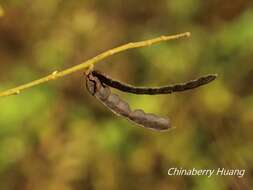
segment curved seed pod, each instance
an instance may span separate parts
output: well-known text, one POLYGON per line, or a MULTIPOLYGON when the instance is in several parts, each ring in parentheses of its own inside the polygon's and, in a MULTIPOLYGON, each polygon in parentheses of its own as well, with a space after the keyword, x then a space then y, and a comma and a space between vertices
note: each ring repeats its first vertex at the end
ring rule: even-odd
POLYGON ((95 76, 103 83, 109 86, 125 92, 137 94, 157 95, 162 94, 167 94, 175 92, 179 92, 188 90, 193 89, 211 82, 212 81, 216 79, 217 75, 215 74, 211 74, 204 76, 200 77, 200 78, 183 83, 176 84, 167 86, 159 87, 147 88, 149 87, 137 87, 114 80, 102 73, 94 70, 92 73, 95 76))
POLYGON ((93 95, 99 100, 114 113, 117 115, 125 117, 131 121, 143 127, 155 130, 160 130, 160 131, 169 129, 170 127, 170 120, 153 114, 146 113, 142 110, 139 110, 141 109, 131 111, 131 109, 127 102, 121 99, 118 95, 111 93, 110 88, 104 84, 95 76, 90 72, 91 73, 87 74, 86 81, 86 86, 89 92, 93 95))

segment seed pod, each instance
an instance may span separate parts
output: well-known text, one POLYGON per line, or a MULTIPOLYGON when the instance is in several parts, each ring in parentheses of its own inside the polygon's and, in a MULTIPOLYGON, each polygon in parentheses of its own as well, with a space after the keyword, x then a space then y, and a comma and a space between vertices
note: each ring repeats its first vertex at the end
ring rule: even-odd
POLYGON ((87 74, 86 79, 86 86, 88 91, 100 101, 114 113, 117 115, 122 116, 135 123, 140 126, 151 129, 161 131, 166 130, 170 128, 170 123, 169 119, 164 118, 158 116, 154 114, 145 113, 144 111, 139 109, 131 111, 131 109, 128 103, 121 99, 118 95, 111 93, 111 91, 109 87, 104 84, 95 76, 91 72, 87 74))
POLYGON ((102 83, 117 89, 128 93, 141 94, 151 95, 168 94, 175 92, 180 92, 196 88, 201 86, 207 84, 216 79, 217 75, 215 74, 211 74, 197 78, 197 79, 189 81, 184 83, 180 83, 166 86, 158 87, 140 87, 132 86, 116 80, 112 79, 104 74, 98 71, 94 70, 95 71, 92 71, 93 76, 97 77, 102 83))

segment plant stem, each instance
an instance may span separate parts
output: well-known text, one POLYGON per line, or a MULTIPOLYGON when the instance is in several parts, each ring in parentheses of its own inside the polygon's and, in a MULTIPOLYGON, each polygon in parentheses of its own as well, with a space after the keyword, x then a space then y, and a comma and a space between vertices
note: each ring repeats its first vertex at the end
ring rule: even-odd
POLYGON ((20 92, 24 90, 40 84, 43 83, 62 77, 80 70, 84 70, 85 71, 91 67, 96 63, 108 57, 120 52, 130 49, 148 46, 161 42, 170 40, 177 39, 184 37, 189 37, 191 33, 187 32, 184 32, 186 33, 182 33, 174 35, 166 36, 162 36, 155 38, 143 41, 137 42, 131 42, 121 46, 111 49, 100 54, 80 64, 67 69, 60 72, 56 71, 55 71, 51 74, 39 79, 30 82, 20 86, 4 91, 0 93, 0 97, 8 96, 12 95, 16 95, 20 94, 20 92))

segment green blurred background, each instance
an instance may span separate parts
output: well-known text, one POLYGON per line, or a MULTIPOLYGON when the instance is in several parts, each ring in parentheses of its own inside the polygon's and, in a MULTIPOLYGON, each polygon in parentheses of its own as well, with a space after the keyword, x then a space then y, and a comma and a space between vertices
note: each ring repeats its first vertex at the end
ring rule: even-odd
POLYGON ((171 189, 218 190, 252 189, 253 181, 253 92, 252 88, 253 74, 253 0, 205 0, 141 0, 83 0, 0 0, 0 87, 1 91, 46 75, 56 70, 61 70, 78 64, 106 50, 131 41, 138 41, 169 34, 189 31, 193 34, 190 39, 183 39, 158 44, 151 47, 132 50, 116 55, 98 64, 96 68, 119 80, 139 86, 159 86, 189 80, 208 73, 219 73, 218 80, 208 85, 188 92, 158 96, 142 96, 130 95, 118 92, 134 108, 142 108, 146 111, 169 117, 176 129, 165 133, 156 132, 137 127, 127 121, 114 115, 87 93, 82 72, 32 88, 18 95, 0 99, 0 190, 35 190, 128 189, 171 189), (205 176, 167 176, 167 170, 172 167, 195 168, 206 168, 247 169, 244 178, 233 176, 213 176, 209 179, 205 176))

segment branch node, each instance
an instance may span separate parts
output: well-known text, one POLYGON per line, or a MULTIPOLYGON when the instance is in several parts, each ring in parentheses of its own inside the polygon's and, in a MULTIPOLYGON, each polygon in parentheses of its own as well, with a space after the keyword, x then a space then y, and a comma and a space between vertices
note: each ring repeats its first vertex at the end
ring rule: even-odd
POLYGON ((20 90, 16 90, 14 93, 15 95, 19 95, 20 94, 20 90))

